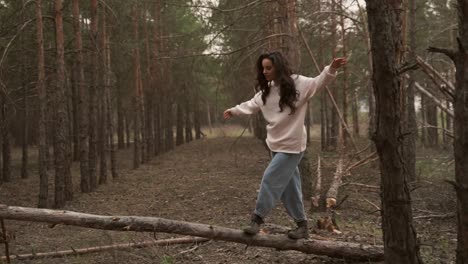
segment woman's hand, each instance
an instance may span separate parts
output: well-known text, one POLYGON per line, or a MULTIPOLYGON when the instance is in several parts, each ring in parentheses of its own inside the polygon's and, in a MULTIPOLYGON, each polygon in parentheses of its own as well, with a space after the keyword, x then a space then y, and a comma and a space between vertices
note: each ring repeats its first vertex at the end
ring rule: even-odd
POLYGON ((346 65, 347 61, 347 59, 345 58, 334 58, 330 66, 335 69, 337 69, 345 65, 346 65))
POLYGON ((226 120, 230 119, 233 115, 230 110, 225 110, 223 114, 224 119, 226 120))

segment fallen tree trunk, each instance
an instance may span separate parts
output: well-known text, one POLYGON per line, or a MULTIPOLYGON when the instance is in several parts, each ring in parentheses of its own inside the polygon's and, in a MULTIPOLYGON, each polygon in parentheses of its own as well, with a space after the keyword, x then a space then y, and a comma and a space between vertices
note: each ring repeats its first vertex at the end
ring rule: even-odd
POLYGON ((418 82, 415 82, 415 86, 418 90, 429 98, 435 103, 436 103, 439 108, 446 113, 451 117, 454 118, 454 113, 449 109, 438 99, 433 95, 422 87, 418 82))
MULTIPOLYGON (((170 239, 147 241, 132 243, 125 243, 109 245, 92 247, 86 248, 74 249, 50 252, 38 253, 26 254, 14 255, 10 255, 10 259, 15 260, 30 260, 34 259, 55 258, 70 256, 74 256, 87 254, 94 253, 111 250, 119 250, 131 248, 142 248, 154 246, 164 246, 178 244, 185 244, 200 243, 205 242, 210 240, 206 238, 192 237, 186 237, 182 238, 170 239)), ((8 258, 5 256, 1 256, 0 260, 5 260, 8 258)))
POLYGON ((97 229, 123 231, 156 232, 160 232, 194 236, 239 243, 246 244, 250 246, 271 247, 281 250, 295 250, 307 253, 319 255, 325 255, 330 257, 353 260, 371 260, 376 261, 383 260, 383 247, 379 246, 361 244, 337 241, 310 240, 292 240, 283 235, 265 235, 261 234, 254 236, 247 236, 240 230, 209 225, 179 221, 153 217, 131 216, 105 216, 81 213, 70 211, 42 209, 0 205, 0 218, 23 221, 42 222, 77 226, 97 229))

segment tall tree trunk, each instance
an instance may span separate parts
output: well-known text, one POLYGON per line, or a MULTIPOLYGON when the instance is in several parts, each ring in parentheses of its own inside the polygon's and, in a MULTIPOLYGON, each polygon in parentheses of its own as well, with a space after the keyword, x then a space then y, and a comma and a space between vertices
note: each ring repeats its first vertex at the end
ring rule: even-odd
MULTIPOLYGON (((415 81, 415 76, 414 72, 410 72, 410 77, 407 89, 406 87, 407 94, 405 110, 405 129, 407 130, 407 134, 404 138, 404 150, 407 172, 408 181, 416 181, 416 146, 417 130, 415 106, 415 87, 414 89, 415 81)), ((416 61, 416 12, 416 0, 408 0, 409 6, 409 54, 408 61, 416 61)))
MULTIPOLYGON (((28 94, 28 89, 26 81, 26 78, 23 78, 21 82, 22 82, 23 97, 23 125, 22 130, 23 134, 22 141, 22 154, 21 177, 22 179, 28 178, 28 160, 29 152, 28 148, 29 144, 28 135, 29 135, 28 130, 29 119, 28 114, 29 109, 28 94)), ((26 76, 27 72, 26 71, 26 64, 25 49, 23 36, 21 33, 20 37, 21 63, 21 72, 22 76, 26 76)), ((24 7, 21 12, 21 23, 24 23, 25 19, 24 14, 24 7)), ((22 6, 24 6, 24 0, 21 0, 22 6)))
MULTIPOLYGON (((337 150, 337 145, 339 129, 338 126, 340 126, 339 121, 337 110, 332 106, 331 115, 331 120, 330 143, 329 147, 334 150, 337 150)), ((331 46, 334 48, 332 52, 332 57, 336 57, 336 51, 335 47, 337 47, 337 38, 336 34, 337 28, 337 23, 335 15, 332 15, 331 18, 331 46)), ((337 104, 339 103, 338 96, 338 89, 336 84, 332 84, 330 87, 334 98, 337 104)), ((336 0, 331 0, 331 11, 336 13, 336 0)))
POLYGON ((111 80, 112 73, 111 62, 110 34, 106 33, 105 36, 106 36, 104 45, 105 63, 106 67, 105 68, 107 72, 106 74, 105 97, 107 109, 106 113, 108 135, 108 149, 110 156, 111 174, 113 178, 118 178, 118 172, 116 154, 116 148, 114 142, 114 134, 115 128, 113 115, 112 92, 113 88, 113 84, 111 80))
POLYGON ((401 9, 403 11, 402 0, 385 0, 381 1, 367 0, 368 23, 371 41, 373 64, 373 80, 376 99, 376 130, 372 138, 375 143, 379 157, 381 174, 382 224, 384 243, 385 263, 423 263, 419 254, 419 246, 412 220, 412 214, 410 194, 407 184, 406 164, 402 158, 403 154, 402 138, 404 131, 402 124, 402 100, 400 90, 400 76, 398 72, 400 65, 401 54, 403 50, 401 37, 402 19, 401 9))
MULTIPOLYGON (((153 86, 155 82, 154 77, 155 77, 152 73, 152 68, 154 65, 151 60, 150 37, 150 33, 148 27, 148 21, 145 20, 143 26, 144 24, 145 40, 145 50, 146 58, 145 71, 146 75, 145 80, 145 94, 147 95, 145 98, 145 127, 146 143, 145 141, 146 149, 146 155, 145 159, 148 163, 154 153, 154 142, 155 144, 154 135, 153 121, 154 119, 153 109, 154 104, 153 101, 155 97, 154 94, 154 86, 153 86)), ((145 12, 151 13, 148 7, 146 3, 144 7, 145 12)))
MULTIPOLYGON (((342 99, 342 116, 344 124, 342 124, 348 126, 348 72, 347 67, 345 64, 343 67, 343 76, 342 99)), ((339 0, 340 10, 340 25, 341 31, 342 53, 342 57, 346 58, 348 54, 347 53, 346 33, 345 22, 345 11, 343 5, 343 0, 339 0)), ((346 147, 347 138, 352 135, 347 134, 347 130, 343 128, 342 130, 343 134, 343 143, 346 147)))
POLYGON ((98 42, 98 20, 97 11, 98 7, 97 0, 91 0, 91 19, 90 23, 91 39, 91 76, 90 80, 91 84, 89 87, 89 100, 88 98, 89 106, 89 127, 88 125, 89 133, 89 158, 88 162, 89 168, 90 191, 94 191, 97 187, 97 135, 97 95, 96 91, 98 90, 98 42))
POLYGON ((107 93, 109 89, 110 84, 108 80, 110 78, 108 69, 109 65, 107 63, 107 45, 106 41, 107 37, 106 16, 106 9, 102 7, 101 12, 101 32, 99 40, 100 40, 100 55, 102 71, 102 85, 99 90, 100 120, 99 124, 100 130, 99 137, 100 148, 99 152, 100 162, 100 171, 99 184, 103 184, 107 183, 108 173, 108 165, 107 160, 109 152, 108 144, 109 146, 108 122, 107 118, 108 116, 107 109, 108 111, 107 100, 107 93))
POLYGON ((141 162, 141 120, 140 111, 141 89, 140 84, 141 86, 140 76, 141 72, 140 67, 140 51, 138 46, 139 44, 139 13, 138 2, 135 2, 133 9, 134 35, 134 44, 135 46, 133 51, 134 59, 134 122, 134 131, 133 135, 134 139, 134 157, 133 168, 135 169, 139 167, 141 162))
POLYGON ((88 145, 88 107, 86 94, 85 77, 84 72, 83 49, 80 19, 80 11, 79 0, 73 0, 73 26, 75 38, 75 69, 77 88, 77 125, 76 129, 78 130, 79 138, 79 144, 80 178, 80 186, 81 192, 86 193, 90 191, 90 184, 89 165, 88 160, 89 156, 88 145))
POLYGON ((37 68, 38 70, 38 79, 36 85, 39 100, 38 133, 38 172, 40 180, 38 204, 38 208, 48 208, 48 185, 47 162, 47 156, 46 127, 46 121, 47 105, 45 81, 45 66, 43 38, 42 4, 42 0, 36 0, 36 27, 38 58, 37 68))
POLYGON ((468 66, 468 60, 466 48, 468 47, 468 0, 458 0, 459 23, 458 27, 459 33, 459 49, 455 57, 456 71, 456 88, 454 104, 454 145, 455 167, 455 188, 457 196, 457 212, 458 228, 456 257, 457 264, 468 264, 468 150, 466 146, 468 145, 468 66))
POLYGON ((161 63, 159 59, 157 59, 160 53, 162 43, 161 34, 161 5, 160 0, 154 0, 154 9, 153 14, 155 22, 153 29, 153 43, 152 52, 154 57, 152 61, 153 62, 152 67, 153 83, 152 81, 153 89, 153 102, 154 116, 152 119, 154 130, 154 154, 157 155, 163 152, 163 137, 162 114, 162 93, 161 95, 162 79, 163 77, 161 63))
POLYGON ((60 208, 64 206, 66 200, 71 200, 72 193, 67 191, 70 190, 69 186, 65 186, 65 178, 70 172, 70 162, 68 159, 68 151, 69 135, 67 127, 68 123, 68 115, 66 109, 65 82, 64 42, 63 19, 62 8, 62 0, 55 0, 55 25, 57 61, 56 62, 57 67, 56 72, 56 88, 53 96, 55 109, 55 129, 54 146, 55 168, 55 207, 60 208))

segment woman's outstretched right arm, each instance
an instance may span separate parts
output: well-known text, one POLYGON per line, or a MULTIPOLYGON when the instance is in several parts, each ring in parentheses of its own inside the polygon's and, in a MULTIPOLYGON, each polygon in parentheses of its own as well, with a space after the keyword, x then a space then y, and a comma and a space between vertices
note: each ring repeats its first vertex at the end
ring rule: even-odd
POLYGON ((244 115, 250 115, 255 113, 259 111, 260 109, 261 96, 261 92, 259 92, 250 100, 242 103, 234 107, 228 109, 224 111, 223 115, 224 119, 229 119, 233 116, 244 115))

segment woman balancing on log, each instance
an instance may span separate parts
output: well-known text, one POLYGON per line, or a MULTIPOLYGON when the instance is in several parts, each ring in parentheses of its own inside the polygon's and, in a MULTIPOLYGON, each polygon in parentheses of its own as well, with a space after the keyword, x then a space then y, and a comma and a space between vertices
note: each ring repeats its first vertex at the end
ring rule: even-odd
POLYGON ((244 233, 251 235, 257 234, 265 218, 280 199, 284 205, 287 212, 297 224, 297 228, 288 232, 288 237, 292 239, 308 238, 308 227, 302 197, 300 173, 298 167, 306 148, 307 135, 304 123, 308 101, 325 86, 336 78, 336 70, 347 63, 346 58, 335 58, 330 65, 325 67, 319 76, 312 78, 294 74, 289 66, 285 57, 279 52, 262 53, 256 62, 257 74, 257 87, 259 91, 252 99, 224 111, 224 119, 229 119, 233 116, 248 115, 261 111, 267 123, 266 129, 267 133, 266 143, 271 151, 273 157, 265 171, 261 183, 260 190, 256 202, 256 206, 251 219, 250 225, 243 229, 244 233))

